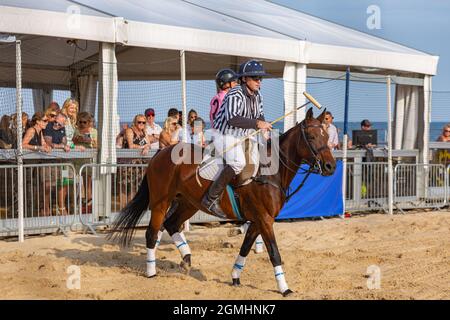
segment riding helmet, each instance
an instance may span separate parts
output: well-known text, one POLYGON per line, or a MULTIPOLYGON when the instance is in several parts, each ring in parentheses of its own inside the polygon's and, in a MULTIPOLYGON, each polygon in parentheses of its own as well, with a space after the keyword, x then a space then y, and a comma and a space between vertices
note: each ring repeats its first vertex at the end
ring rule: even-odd
POLYGON ((237 81, 238 77, 238 76, 233 70, 229 69, 221 69, 216 75, 216 82, 219 88, 223 88, 223 86, 227 83, 234 81, 237 81))
POLYGON ((240 65, 239 73, 239 77, 250 76, 267 76, 268 74, 266 73, 262 63, 259 62, 255 60, 250 60, 240 65))

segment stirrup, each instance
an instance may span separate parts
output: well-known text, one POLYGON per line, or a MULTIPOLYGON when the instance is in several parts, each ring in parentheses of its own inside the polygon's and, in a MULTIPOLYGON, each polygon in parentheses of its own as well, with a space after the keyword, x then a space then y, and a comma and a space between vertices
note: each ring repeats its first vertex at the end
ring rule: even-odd
POLYGON ((218 217, 222 219, 228 219, 225 213, 222 214, 211 209, 214 207, 219 207, 222 212, 224 211, 220 208, 219 201, 220 197, 214 200, 212 200, 206 195, 204 199, 205 200, 201 202, 204 203, 209 203, 209 205, 207 207, 205 204, 205 206, 213 215, 218 217))

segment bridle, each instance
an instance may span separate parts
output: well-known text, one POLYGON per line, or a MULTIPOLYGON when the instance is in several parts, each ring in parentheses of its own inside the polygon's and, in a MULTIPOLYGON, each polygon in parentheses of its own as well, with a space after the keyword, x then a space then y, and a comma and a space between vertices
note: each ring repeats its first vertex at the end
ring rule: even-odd
POLYGON ((318 174, 322 174, 322 169, 320 163, 319 152, 329 147, 326 144, 321 146, 317 149, 312 145, 308 136, 306 129, 311 128, 322 128, 322 125, 306 125, 306 119, 300 123, 300 127, 301 135, 298 135, 297 142, 297 149, 300 145, 300 140, 302 137, 309 151, 312 156, 312 160, 303 160, 298 164, 288 158, 281 148, 279 150, 280 155, 279 160, 282 165, 288 170, 296 174, 297 174, 299 170, 306 174, 299 186, 292 192, 290 192, 289 186, 286 193, 286 202, 296 193, 302 188, 307 179, 311 173, 318 174), (308 171, 302 168, 301 169, 301 165, 305 163, 309 165, 308 171), (291 168, 288 163, 291 163, 295 169, 291 168))

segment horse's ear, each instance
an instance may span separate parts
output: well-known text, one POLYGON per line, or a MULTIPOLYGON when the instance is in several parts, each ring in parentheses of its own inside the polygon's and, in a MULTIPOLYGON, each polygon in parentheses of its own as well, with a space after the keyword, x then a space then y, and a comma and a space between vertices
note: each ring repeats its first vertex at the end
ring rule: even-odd
POLYGON ((324 121, 326 114, 326 107, 322 113, 321 113, 319 117, 317 117, 317 121, 318 120, 322 123, 324 121))
POLYGON ((309 108, 306 114, 305 119, 309 119, 313 118, 313 110, 311 106, 310 110, 309 108))

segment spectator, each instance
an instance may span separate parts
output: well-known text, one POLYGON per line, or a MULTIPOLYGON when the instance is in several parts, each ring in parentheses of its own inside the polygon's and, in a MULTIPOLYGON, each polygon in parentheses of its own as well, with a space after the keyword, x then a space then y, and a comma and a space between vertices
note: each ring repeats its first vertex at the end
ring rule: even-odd
POLYGON ((81 112, 78 116, 77 129, 76 127, 75 132, 73 138, 73 143, 76 145, 80 145, 86 148, 97 148, 97 130, 93 126, 93 118, 91 114, 87 112, 81 112))
POLYGON ((191 128, 191 143, 204 147, 206 145, 204 133, 205 127, 205 123, 203 119, 199 117, 194 121, 193 120, 190 124, 191 128))
MULTIPOLYGON (((73 143, 78 147, 88 148, 90 149, 97 148, 97 130, 93 126, 93 118, 91 114, 87 112, 82 112, 78 114, 78 119, 76 128, 73 137, 73 143)), ((88 208, 92 203, 92 178, 90 174, 85 174, 82 178, 83 183, 84 199, 83 207, 88 208)), ((85 161, 75 161, 75 167, 82 164, 85 161)))
MULTIPOLYGON (((12 148, 17 148, 17 141, 15 132, 17 131, 17 123, 16 118, 17 120, 17 114, 12 114, 11 116, 10 127, 14 133, 13 138, 13 143, 12 148)), ((22 113, 22 138, 23 138, 27 130, 30 126, 30 124, 28 118, 29 118, 27 113, 23 112, 22 113)))
POLYGON ((179 134, 180 128, 178 124, 177 118, 173 117, 169 117, 165 120, 164 124, 163 129, 160 135, 159 146, 160 144, 160 149, 162 149, 171 145, 177 144, 179 141, 179 134))
POLYGON ((179 126, 183 127, 181 126, 183 126, 182 120, 183 122, 183 116, 182 111, 179 111, 178 122, 179 126))
MULTIPOLYGON (((361 130, 366 131, 374 130, 372 129, 372 125, 371 122, 367 119, 365 119, 360 122, 361 130)), ((377 146, 371 143, 369 143, 364 147, 369 149, 374 148, 377 146)))
POLYGON ((442 134, 438 137, 436 141, 441 142, 450 142, 450 123, 449 123, 445 125, 442 130, 442 134))
POLYGON ((145 130, 146 121, 145 116, 141 114, 142 115, 136 115, 134 118, 132 127, 127 129, 125 132, 124 140, 124 144, 123 149, 141 149, 143 155, 147 155, 150 148, 150 145, 148 137, 145 130))
POLYGON ((65 129, 67 141, 67 143, 71 149, 75 148, 75 144, 73 143, 73 139, 75 131, 77 127, 77 117, 79 106, 78 102, 75 99, 69 98, 67 99, 66 99, 61 110, 61 114, 62 112, 66 117, 65 129))
POLYGON ((335 150, 339 147, 338 132, 336 127, 332 123, 334 118, 331 112, 327 111, 326 110, 324 121, 325 130, 326 129, 329 136, 328 143, 328 145, 331 150, 335 150))
POLYGON ((363 121, 362 119, 360 126, 361 126, 361 130, 366 131, 372 130, 372 126, 370 121, 368 119, 364 119, 363 121))
POLYGON ((221 105, 226 94, 229 90, 237 85, 238 76, 233 70, 229 69, 222 69, 216 74, 216 78, 217 92, 218 92, 212 99, 210 103, 210 115, 211 127, 214 119, 218 112, 221 105))
MULTIPOLYGON (((70 148, 67 144, 67 140, 65 130, 66 117, 63 113, 58 113, 54 122, 49 126, 48 124, 44 132, 44 138, 48 145, 49 145, 54 149, 61 149, 66 152, 70 152, 70 148)), ((57 183, 58 195, 58 214, 65 215, 67 214, 67 210, 65 206, 65 201, 68 190, 69 185, 73 184, 73 177, 65 176, 63 178, 63 172, 70 170, 65 170, 61 171, 59 167, 51 168, 52 176, 60 178, 57 183)), ((47 182, 52 183, 52 181, 50 180, 47 182)), ((54 112, 52 108, 50 112, 54 112)))
POLYGON ((61 111, 61 109, 59 105, 56 101, 52 101, 47 108, 48 109, 50 109, 56 112, 56 113, 60 113, 61 111))
MULTIPOLYGON (((36 112, 33 116, 30 124, 30 128, 28 128, 23 139, 23 149, 30 150, 46 152, 51 152, 51 148, 46 142, 44 138, 43 132, 46 127, 48 123, 48 119, 43 112, 36 112)), ((43 175, 41 178, 44 183, 44 198, 43 205, 40 211, 40 215, 46 216, 50 215, 50 187, 51 183, 50 178, 51 175, 45 175, 45 171, 39 171, 43 175)))
POLYGON ((13 145, 15 139, 13 130, 11 128, 11 117, 8 115, 3 115, 0 121, 0 149, 11 149, 13 145))
POLYGON ((153 149, 158 149, 159 147, 159 137, 162 130, 162 128, 156 123, 155 122, 155 112, 153 108, 149 108, 145 110, 145 116, 147 121, 145 130, 150 142, 150 148, 153 149))
POLYGON ((169 109, 168 113, 168 117, 175 117, 177 121, 178 123, 178 121, 181 117, 181 115, 179 111, 175 108, 170 108, 172 109, 169 109))
POLYGON ((198 116, 197 112, 193 109, 191 109, 188 114, 188 125, 191 126, 192 122, 196 120, 198 116))
POLYGON ((126 123, 122 125, 122 129, 118 135, 117 134, 116 141, 116 148, 123 148, 123 147, 125 132, 129 127, 127 123, 126 123))
POLYGON ((46 128, 44 130, 44 136, 46 135, 45 133, 47 129, 48 128, 52 128, 55 121, 56 121, 56 117, 58 113, 53 109, 53 108, 49 107, 45 110, 45 115, 48 119, 48 123, 46 128))
POLYGON ((70 152, 70 146, 67 145, 67 141, 65 129, 66 117, 64 114, 60 113, 56 115, 55 121, 49 124, 44 131, 44 138, 48 145, 55 149, 61 149, 66 152, 70 152))
POLYGON ((50 152, 51 148, 46 142, 44 138, 43 131, 46 127, 48 122, 48 118, 41 112, 36 112, 31 121, 30 126, 27 130, 23 139, 23 149, 38 151, 46 152, 50 152))

